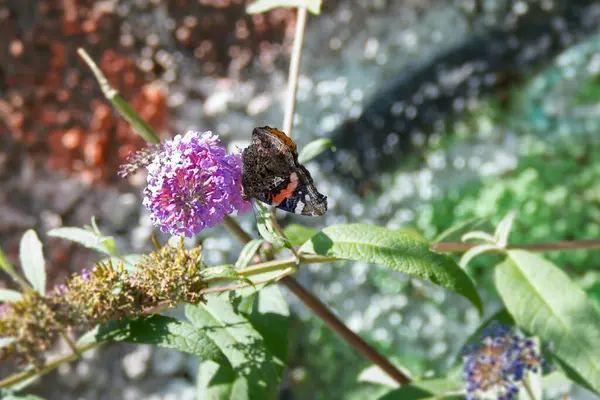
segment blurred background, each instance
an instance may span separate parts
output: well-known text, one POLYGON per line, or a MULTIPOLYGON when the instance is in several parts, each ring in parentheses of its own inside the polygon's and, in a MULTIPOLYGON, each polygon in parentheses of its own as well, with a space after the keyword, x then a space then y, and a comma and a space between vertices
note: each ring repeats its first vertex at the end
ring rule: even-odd
MULTIPOLYGON (((293 138, 300 148, 317 137, 332 138, 338 152, 324 154, 308 166, 320 191, 329 197, 330 210, 324 220, 280 215, 283 224, 294 222, 320 227, 331 223, 366 222, 394 228, 411 227, 431 240, 454 224, 480 217, 491 227, 511 210, 518 210, 511 243, 525 243, 598 238, 600 229, 600 2, 587 0, 324 0, 322 15, 310 16, 304 45, 293 138)), ((163 242, 169 238, 154 229, 141 203, 144 173, 122 180, 115 173, 128 154, 144 145, 104 99, 94 79, 75 52, 84 46, 126 100, 165 138, 191 129, 212 130, 233 150, 247 146, 253 126, 281 126, 290 49, 296 18, 294 9, 279 9, 260 15, 247 16, 244 0, 0 0, 0 246, 16 264, 20 237, 29 227, 37 230, 44 242, 50 286, 63 282, 68 275, 90 265, 100 257, 72 243, 44 236, 46 231, 57 226, 83 226, 95 215, 103 232, 114 236, 122 253, 149 251, 152 233, 163 242)), ((480 324, 477 313, 465 300, 442 289, 369 264, 355 262, 304 267, 296 276, 354 330, 387 356, 408 368, 413 376, 434 376, 453 367, 464 338, 480 324)), ((27 389, 49 399, 194 399, 198 361, 191 356, 152 347, 115 344, 85 354, 82 360, 62 366, 27 389)), ((289 367, 280 392, 284 399, 373 399, 382 389, 364 380, 367 364, 287 293, 293 312, 289 367)), ((548 256, 566 270, 600 305, 600 253, 581 251, 548 256)), ((203 242, 207 265, 233 261, 241 247, 220 227, 204 231, 189 244, 203 242)), ((491 255, 478 258, 469 269, 478 281, 490 315, 500 306, 488 273, 498 259, 491 255)), ((581 387, 558 384, 547 392, 549 398, 594 399, 581 387)), ((245 229, 254 230, 254 216, 241 218, 245 229)), ((11 283, 1 274, 0 287, 11 283)), ((3 376, 11 366, 0 366, 3 376)))

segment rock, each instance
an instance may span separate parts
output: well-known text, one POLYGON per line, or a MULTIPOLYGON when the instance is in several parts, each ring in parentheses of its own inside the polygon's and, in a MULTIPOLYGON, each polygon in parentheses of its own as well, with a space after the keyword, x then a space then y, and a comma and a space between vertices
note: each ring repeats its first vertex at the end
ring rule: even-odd
POLYGON ((126 355, 122 361, 122 367, 127 377, 132 380, 137 380, 142 378, 148 370, 150 359, 152 355, 153 347, 149 345, 139 345, 134 351, 126 355))
POLYGON ((195 386, 186 380, 182 378, 178 378, 171 381, 163 391, 161 391, 162 397, 163 400, 196 400, 196 390, 195 386))
POLYGON ((152 359, 152 370, 154 374, 165 376, 172 376, 184 368, 186 356, 180 352, 168 349, 161 348, 157 348, 152 359))

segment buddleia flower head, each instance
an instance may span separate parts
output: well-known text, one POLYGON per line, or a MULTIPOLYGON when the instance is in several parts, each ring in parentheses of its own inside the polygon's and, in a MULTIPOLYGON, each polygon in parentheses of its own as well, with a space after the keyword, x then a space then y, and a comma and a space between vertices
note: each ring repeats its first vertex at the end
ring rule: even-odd
POLYGON ((222 222, 225 215, 237 211, 240 215, 251 208, 250 204, 242 199, 241 172, 241 154, 227 154, 218 137, 210 132, 188 131, 184 136, 178 135, 173 140, 165 141, 147 166, 148 171, 147 182, 143 204, 150 212, 153 223, 169 234, 190 237, 205 228, 214 226, 222 222))
POLYGON ((467 400, 494 398, 500 400, 507 400, 517 398, 521 383, 525 380, 526 372, 530 371, 535 373, 547 365, 536 349, 536 343, 533 339, 524 337, 513 328, 496 323, 482 332, 480 336, 481 342, 467 347, 463 350, 463 371, 466 382, 467 400))

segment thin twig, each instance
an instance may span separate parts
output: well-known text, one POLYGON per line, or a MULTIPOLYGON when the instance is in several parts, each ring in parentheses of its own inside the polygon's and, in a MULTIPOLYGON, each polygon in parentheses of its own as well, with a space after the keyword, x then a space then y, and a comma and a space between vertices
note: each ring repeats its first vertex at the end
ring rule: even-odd
MULTIPOLYGON (((534 252, 552 252, 570 250, 585 250, 600 249, 600 240, 581 240, 577 241, 560 241, 547 243, 531 244, 526 244, 508 245, 505 250, 518 250, 516 249, 526 250, 534 252)), ((448 242, 440 242, 431 244, 431 250, 443 253, 462 253, 466 252, 472 248, 479 245, 478 243, 448 242)))
POLYGON ((288 136, 292 136, 294 112, 295 108, 297 87, 298 81, 304 34, 307 18, 307 9, 299 6, 297 16, 295 34, 293 43, 289 69, 287 94, 285 102, 283 132, 286 132, 288 136))
POLYGON ((360 337, 353 332, 344 324, 322 303, 310 293, 303 288, 295 279, 290 276, 286 276, 280 281, 320 318, 325 322, 327 326, 342 337, 351 347, 355 349, 364 357, 378 366, 399 384, 405 384, 410 382, 410 379, 399 370, 389 361, 360 337))
POLYGON ((75 343, 70 339, 64 329, 61 329, 59 333, 60 333, 60 335, 69 347, 73 353, 79 356, 79 351, 76 347, 75 343))

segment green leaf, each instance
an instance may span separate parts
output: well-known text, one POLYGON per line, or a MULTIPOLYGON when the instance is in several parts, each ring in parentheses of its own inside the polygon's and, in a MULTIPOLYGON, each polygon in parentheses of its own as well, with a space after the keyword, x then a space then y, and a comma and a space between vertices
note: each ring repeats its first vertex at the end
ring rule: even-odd
MULTIPOLYGON (((400 386, 398 382, 392 378, 384 371, 377 365, 373 364, 361 371, 357 379, 358 382, 365 382, 374 384, 378 385, 387 386, 391 388, 396 388, 400 386)), ((401 369, 401 370, 406 376, 411 377, 407 370, 401 369)))
MULTIPOLYGON (((508 258, 496 268, 495 278, 496 286, 505 305, 519 327, 531 334, 539 337, 546 343, 553 343, 555 356, 583 379, 596 392, 600 394, 600 313, 579 286, 572 282, 566 274, 553 264, 539 256, 525 251, 508 251, 508 258)), ((568 373, 575 381, 575 377, 568 373)))
POLYGON ((412 276, 429 280, 438 285, 456 292, 471 301, 481 313, 483 309, 483 304, 473 283, 463 270, 450 257, 430 251, 427 243, 417 240, 413 236, 406 235, 380 227, 360 224, 330 226, 315 236, 301 247, 299 251, 386 265, 392 269, 412 276))
POLYGON ((498 225, 495 231, 494 235, 495 241, 500 248, 505 248, 508 242, 508 237, 510 233, 516 213, 515 211, 510 211, 512 212, 508 213, 498 225))
POLYGON ((259 0, 249 5, 246 9, 247 13, 251 14, 262 13, 278 7, 305 7, 312 13, 316 15, 320 14, 321 0, 259 0))
POLYGON ((207 268, 201 271, 201 278, 206 281, 210 280, 215 281, 228 280, 241 281, 253 286, 253 282, 248 278, 244 276, 240 276, 235 268, 235 265, 228 264, 207 268))
POLYGON ((235 269, 234 265, 230 264, 221 265, 207 268, 201 271, 201 276, 203 280, 229 279, 239 279, 238 273, 235 269))
POLYGON ((3 348, 8 346, 14 343, 19 339, 15 337, 0 337, 0 348, 3 348))
MULTIPOLYGON (((270 285, 253 296, 242 299, 236 309, 243 314, 263 338, 267 350, 283 362, 287 361, 289 318, 289 308, 282 295, 278 285, 270 285)), ((248 398, 248 383, 246 379, 238 374, 229 365, 220 365, 211 361, 203 361, 199 368, 197 382, 198 398, 217 399, 241 399, 248 398)))
POLYGON ((292 246, 300 246, 311 238, 319 232, 317 229, 316 229, 298 224, 288 224, 283 230, 285 235, 289 241, 292 246))
POLYGON ((335 147, 330 139, 323 138, 319 138, 309 143, 303 148, 298 157, 299 162, 302 164, 306 163, 313 159, 326 150, 331 149, 335 152, 335 147))
POLYGON ((248 266, 257 252, 260 248, 264 241, 263 239, 253 239, 245 245, 240 254, 235 264, 235 268, 238 269, 244 268, 248 266))
POLYGON ((7 289, 0 289, 0 301, 13 302, 19 301, 22 297, 22 293, 13 290, 7 289))
POLYGON ((438 400, 442 398, 445 400, 464 400, 464 394, 460 395, 457 393, 461 391, 464 393, 464 382, 459 382, 454 379, 442 379, 433 379, 414 382, 391 391, 380 397, 379 400, 416 400, 425 399, 438 400))
POLYGON ((0 248, 0 268, 2 268, 9 276, 13 277, 17 274, 13 267, 8 261, 3 251, 0 248))
MULTIPOLYGON (((131 321, 127 320, 113 321, 98 328, 94 338, 96 342, 111 341, 156 345, 161 347, 170 348, 198 356, 202 360, 212 360, 219 363, 227 363, 227 360, 209 335, 208 330, 200 329, 193 325, 173 318, 159 315, 154 315, 147 318, 143 318, 131 321)), ((86 339, 91 341, 91 335, 86 339)))
POLYGON ((272 355, 266 347, 262 336, 254 329, 249 321, 242 315, 234 311, 231 303, 215 296, 209 296, 206 304, 193 305, 187 304, 185 309, 187 318, 201 331, 205 331, 207 336, 211 338, 227 358, 237 376, 244 379, 247 385, 247 398, 256 399, 275 399, 277 395, 278 383, 284 367, 282 362, 272 355))
POLYGON ((252 325, 261 335, 264 339, 265 345, 271 354, 283 363, 287 363, 289 345, 288 341, 289 329, 289 319, 290 313, 288 304, 284 298, 278 285, 271 285, 267 286, 253 296, 243 298, 238 308, 246 317, 252 325))
POLYGON ((276 248, 280 248, 285 246, 289 246, 289 244, 285 238, 277 230, 272 221, 269 210, 261 205, 259 204, 257 214, 256 212, 257 228, 259 233, 264 240, 270 243, 276 248))
POLYGON ((76 227, 62 227, 60 228, 56 228, 48 232, 49 236, 61 238, 78 243, 83 246, 94 250, 101 253, 113 256, 117 254, 114 245, 114 240, 110 237, 103 236, 89 229, 85 229, 76 227))
POLYGON ((217 400, 234 399, 238 400, 249 399, 248 394, 249 393, 247 380, 237 375, 230 365, 222 365, 208 360, 201 363, 198 370, 197 381, 197 399, 210 399, 217 400))
POLYGON ((497 249, 497 246, 492 244, 482 244, 474 247, 470 249, 465 253, 464 253, 459 262, 459 265, 464 269, 471 260, 477 256, 488 251, 497 249))
POLYGON ((478 240, 491 244, 495 244, 495 240, 494 236, 493 236, 488 233, 481 231, 475 231, 467 233, 460 239, 464 242, 471 240, 478 240))
POLYGON ((10 389, 0 389, 0 399, 5 400, 44 400, 44 399, 38 396, 31 394, 24 393, 19 391, 15 391, 10 389))
POLYGON ((43 295, 46 293, 46 277, 45 262, 43 254, 42 245, 35 231, 30 229, 23 236, 20 243, 20 260, 23 271, 26 278, 37 291, 43 295))

